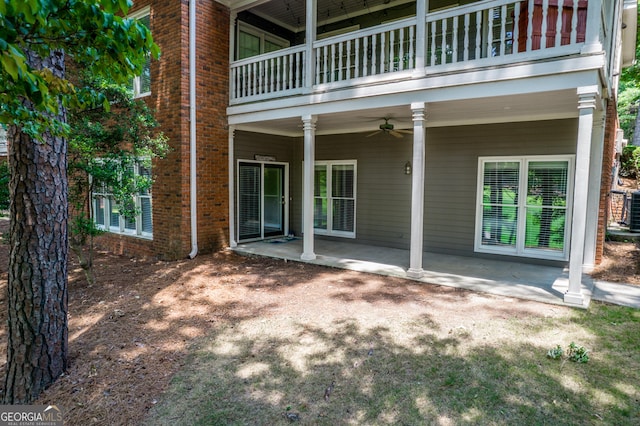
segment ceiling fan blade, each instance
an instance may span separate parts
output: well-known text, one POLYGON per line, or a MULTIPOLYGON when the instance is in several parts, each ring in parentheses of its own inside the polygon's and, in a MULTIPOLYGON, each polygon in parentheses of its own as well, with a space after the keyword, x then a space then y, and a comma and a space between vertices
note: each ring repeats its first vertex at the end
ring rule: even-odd
POLYGON ((403 135, 397 131, 393 130, 390 130, 388 133, 393 136, 397 138, 403 138, 403 135))
POLYGON ((411 130, 399 129, 394 131, 405 134, 413 134, 413 131, 411 130))
POLYGON ((381 132, 381 130, 378 130, 374 132, 367 135, 365 136, 367 137, 371 137, 381 132))

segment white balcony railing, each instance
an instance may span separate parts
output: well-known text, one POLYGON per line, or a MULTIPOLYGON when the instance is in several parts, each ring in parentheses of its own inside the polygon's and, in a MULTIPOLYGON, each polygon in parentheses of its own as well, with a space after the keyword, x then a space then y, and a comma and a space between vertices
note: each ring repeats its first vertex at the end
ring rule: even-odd
POLYGON ((411 69, 415 67, 415 18, 410 18, 389 24, 326 39, 314 43, 315 59, 315 84, 324 84, 333 82, 346 81, 363 77, 411 69))
MULTIPOLYGON (((235 103, 312 92, 315 87, 328 85, 339 86, 355 85, 364 78, 418 69, 418 64, 424 64, 423 75, 464 67, 468 69, 478 66, 499 65, 527 60, 545 59, 556 56, 579 53, 584 44, 587 27, 587 0, 486 0, 469 5, 426 14, 422 23, 414 17, 313 42, 311 58, 306 58, 307 46, 303 45, 233 62, 231 66, 231 103, 235 103), (424 33, 424 43, 418 43, 417 34, 424 33), (313 66, 314 72, 307 74, 307 66, 313 66), (312 76, 312 81, 305 81, 305 75, 312 76), (417 47, 424 44, 424 51, 417 47)), ((595 31, 603 31, 603 25, 595 31)))
POLYGON ((288 96, 300 93, 305 84, 304 79, 305 55, 305 46, 293 47, 233 62, 230 68, 230 86, 231 99, 252 100, 278 96, 288 96))

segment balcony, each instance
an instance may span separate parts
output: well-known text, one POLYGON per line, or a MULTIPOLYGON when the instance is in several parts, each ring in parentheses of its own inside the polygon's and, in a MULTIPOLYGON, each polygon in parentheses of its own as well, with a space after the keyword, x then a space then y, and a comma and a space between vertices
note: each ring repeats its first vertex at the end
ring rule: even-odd
POLYGON ((608 53, 609 40, 611 29, 604 24, 612 21, 614 2, 593 1, 588 4, 601 8, 601 13, 588 13, 586 0, 486 0, 459 7, 450 7, 421 14, 419 3, 410 16, 384 23, 350 31, 320 39, 303 33, 301 44, 232 61, 230 68, 230 105, 237 105, 250 102, 324 92, 351 87, 365 87, 372 84, 425 78, 431 76, 531 62, 564 58, 587 53, 608 53), (596 43, 600 48, 592 51, 585 47, 590 43, 596 43), (305 44, 304 39, 314 41, 305 44))

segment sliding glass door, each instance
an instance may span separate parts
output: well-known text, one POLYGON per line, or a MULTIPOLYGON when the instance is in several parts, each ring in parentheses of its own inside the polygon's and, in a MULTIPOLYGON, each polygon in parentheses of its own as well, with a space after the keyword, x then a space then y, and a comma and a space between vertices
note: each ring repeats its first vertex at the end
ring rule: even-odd
POLYGON ((288 229, 287 224, 287 185, 287 165, 261 162, 238 162, 238 232, 239 240, 259 239, 271 236, 285 235, 288 229))

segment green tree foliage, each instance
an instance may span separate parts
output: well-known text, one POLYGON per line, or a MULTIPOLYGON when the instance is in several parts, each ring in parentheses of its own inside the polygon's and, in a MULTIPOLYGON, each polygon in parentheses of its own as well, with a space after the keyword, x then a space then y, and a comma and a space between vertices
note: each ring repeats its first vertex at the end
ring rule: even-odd
POLYGON ((159 52, 148 28, 134 20, 121 17, 127 13, 133 2, 129 0, 0 0, 0 61, 2 65, 0 101, 0 123, 19 126, 22 131, 38 139, 43 133, 66 134, 69 129, 67 123, 54 117, 62 108, 81 107, 102 103, 109 107, 104 95, 87 87, 75 85, 72 80, 58 77, 48 68, 35 69, 28 63, 28 51, 42 58, 49 56, 52 51, 60 50, 73 60, 76 66, 124 85, 133 75, 140 74, 149 52, 157 59, 159 52), (29 104, 24 104, 23 99, 29 99, 29 104))
POLYGON ((90 109, 77 111, 71 110, 69 116, 69 123, 71 130, 69 141, 69 177, 70 181, 69 200, 71 206, 70 235, 70 247, 78 257, 89 283, 94 283, 93 267, 93 237, 100 233, 92 219, 91 193, 98 189, 106 189, 112 195, 121 215, 133 218, 139 213, 131 201, 135 194, 149 190, 153 182, 152 175, 140 175, 134 173, 134 163, 142 164, 147 170, 151 170, 151 163, 154 158, 164 156, 168 149, 167 140, 163 133, 155 130, 159 124, 144 101, 134 98, 128 87, 85 74, 83 78, 84 86, 104 95, 110 104, 108 109, 100 105, 90 109))
MULTIPOLYGON (((622 70, 620 78, 619 87, 618 103, 617 103, 620 122, 620 126, 623 130, 626 138, 631 141, 635 132, 635 125, 638 112, 638 104, 640 100, 640 66, 637 61, 635 64, 622 70)), ((636 58, 640 58, 640 30, 636 43, 636 58)))
POLYGON ((150 55, 157 58, 159 53, 148 28, 134 20, 125 17, 133 3, 129 0, 0 0, 0 123, 8 126, 10 182, 10 252, 8 282, 7 362, 3 399, 5 403, 30 403, 66 369, 68 356, 67 279, 68 236, 67 231, 67 143, 65 138, 69 133, 66 111, 72 108, 110 107, 107 96, 92 87, 81 85, 67 75, 66 66, 70 59, 77 68, 121 84, 142 71, 143 65, 150 55))

